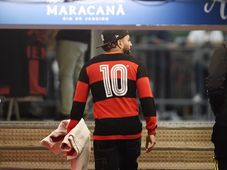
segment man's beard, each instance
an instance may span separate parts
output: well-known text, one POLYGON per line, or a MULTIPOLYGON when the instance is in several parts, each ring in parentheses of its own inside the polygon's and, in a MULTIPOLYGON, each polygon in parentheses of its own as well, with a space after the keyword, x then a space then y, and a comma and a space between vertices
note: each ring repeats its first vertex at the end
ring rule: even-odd
POLYGON ((124 54, 130 54, 130 50, 126 49, 123 50, 124 54))

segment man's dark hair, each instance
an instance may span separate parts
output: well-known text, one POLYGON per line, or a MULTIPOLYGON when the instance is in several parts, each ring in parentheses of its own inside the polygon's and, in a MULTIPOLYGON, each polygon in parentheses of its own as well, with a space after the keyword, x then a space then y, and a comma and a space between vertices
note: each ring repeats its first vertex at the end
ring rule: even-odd
POLYGON ((116 47, 117 45, 117 41, 113 42, 107 44, 103 46, 102 47, 103 50, 107 52, 111 50, 111 49, 116 47))

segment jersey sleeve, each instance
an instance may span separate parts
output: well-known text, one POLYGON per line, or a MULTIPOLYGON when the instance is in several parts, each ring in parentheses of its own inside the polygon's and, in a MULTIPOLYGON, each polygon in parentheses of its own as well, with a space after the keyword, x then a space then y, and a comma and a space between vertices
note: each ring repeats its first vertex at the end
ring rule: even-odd
POLYGON ((137 79, 136 83, 138 94, 139 97, 142 110, 144 116, 146 121, 146 128, 148 131, 148 133, 149 135, 154 134, 154 135, 156 134, 157 122, 156 113, 156 109, 153 94, 150 84, 149 78, 147 73, 146 72, 145 68, 141 65, 139 65, 137 71, 137 79))
POLYGON ((77 82, 76 89, 75 91, 73 103, 70 116, 70 121, 67 127, 67 130, 68 132, 76 126, 76 125, 83 116, 85 107, 89 92, 89 81, 88 76, 86 71, 86 67, 84 66, 81 70, 78 81, 77 82))

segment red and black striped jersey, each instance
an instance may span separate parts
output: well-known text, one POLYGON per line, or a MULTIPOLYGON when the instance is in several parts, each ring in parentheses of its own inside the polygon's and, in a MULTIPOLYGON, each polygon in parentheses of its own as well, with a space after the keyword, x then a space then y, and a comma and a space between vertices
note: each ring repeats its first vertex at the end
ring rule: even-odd
POLYGON ((68 127, 68 131, 72 129, 81 118, 82 118, 88 95, 90 89, 92 95, 94 104, 93 113, 95 121, 95 127, 93 136, 94 140, 106 140, 129 139, 135 139, 141 136, 142 126, 139 116, 139 103, 137 99, 137 95, 139 97, 142 111, 146 121, 146 126, 149 134, 155 134, 156 126, 156 110, 152 91, 150 85, 149 79, 144 67, 136 60, 131 56, 127 54, 117 53, 108 53, 99 55, 91 59, 85 64, 81 70, 79 78, 75 92, 73 105, 71 113, 71 120, 68 127))

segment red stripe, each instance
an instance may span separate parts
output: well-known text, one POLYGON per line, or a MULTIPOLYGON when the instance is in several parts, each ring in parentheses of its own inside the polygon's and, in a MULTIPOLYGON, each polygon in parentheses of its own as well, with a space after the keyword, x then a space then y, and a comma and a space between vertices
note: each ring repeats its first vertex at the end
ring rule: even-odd
POLYGON ((67 126, 67 132, 69 132, 77 125, 79 121, 77 120, 70 119, 70 121, 67 126))
POLYGON ((149 97, 153 97, 153 95, 150 85, 149 78, 147 77, 141 77, 143 78, 139 78, 136 83, 137 83, 137 87, 139 96, 140 98, 149 97))
POLYGON ((78 81, 77 84, 75 92, 74 101, 82 102, 86 102, 88 95, 89 91, 89 87, 88 84, 84 83, 85 82, 78 81))
POLYGON ((153 117, 145 117, 146 123, 146 129, 147 129, 149 134, 156 134, 157 122, 157 117, 155 116, 151 116, 153 117))
MULTIPOLYGON (((132 62, 121 60, 119 61, 108 61, 96 63, 93 64, 88 67, 87 68, 87 73, 89 76, 89 80, 90 84, 94 83, 95 82, 101 81, 103 80, 103 76, 100 70, 100 65, 104 64, 108 64, 109 66, 109 72, 113 66, 120 63, 126 66, 127 69, 128 67, 128 79, 135 80, 136 80, 136 76, 137 70, 138 65, 132 62)), ((120 76, 119 74, 118 76, 120 76)))
POLYGON ((129 117, 138 115, 139 110, 138 107, 137 100, 134 98, 111 98, 102 101, 96 102, 94 104, 94 118, 100 119, 105 118, 118 118, 129 117))
POLYGON ((97 135, 93 136, 93 140, 123 140, 132 139, 136 139, 141 137, 141 133, 137 133, 139 134, 129 135, 113 135, 103 136, 99 136, 97 135))

